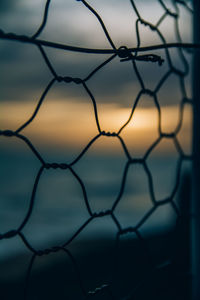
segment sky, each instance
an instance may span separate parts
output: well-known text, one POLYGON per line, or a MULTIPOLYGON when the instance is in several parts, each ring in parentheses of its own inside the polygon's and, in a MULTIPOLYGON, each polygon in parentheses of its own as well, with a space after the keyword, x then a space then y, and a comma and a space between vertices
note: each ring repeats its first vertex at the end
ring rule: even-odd
MULTIPOLYGON (((1 40, 0 55, 1 79, 0 107, 3 112, 0 117, 1 127, 15 129, 25 122, 31 115, 41 95, 52 77, 37 47, 33 45, 1 40)), ((47 95, 39 113, 31 125, 23 132, 43 145, 51 140, 49 137, 55 125, 60 129, 56 137, 58 144, 65 144, 62 134, 67 134, 68 145, 77 147, 77 134, 82 145, 86 144, 89 139, 98 133, 96 128, 91 100, 81 87, 74 84, 55 83, 47 95), (68 125, 62 129, 64 121, 68 125)), ((99 117, 103 130, 110 131, 117 131, 129 117, 132 107, 141 87, 130 62, 120 62, 118 57, 91 78, 88 82, 88 86, 92 92, 97 103, 99 117)), ((58 0, 51 2, 46 26, 39 38, 65 44, 93 48, 110 48, 100 25, 92 13, 79 1, 69 0, 70 1, 58 0)), ((101 16, 117 48, 123 45, 134 48, 137 44, 135 28, 136 15, 129 1, 109 0, 96 1, 88 1, 96 9, 101 16)), ((11 32, 30 36, 34 34, 42 20, 45 1, 27 1, 23 0, 15 1, 9 0, 0 2, 0 28, 7 32, 11 32)), ((56 71, 59 75, 85 78, 89 73, 110 56, 83 54, 45 48, 46 53, 56 71)), ((179 79, 177 75, 171 74, 157 94, 162 113, 162 126, 167 131, 174 130, 178 121, 178 108, 182 98, 179 79)), ((124 132, 124 136, 130 143, 133 130, 136 136, 142 137, 143 142, 157 135, 157 111, 154 103, 150 97, 142 97, 134 116, 134 120, 124 132), (156 118, 151 118, 153 113, 156 118)), ((169 69, 164 50, 153 52, 164 58, 165 62, 161 67, 156 63, 138 62, 137 66, 147 89, 155 89, 160 79, 169 69)), ((158 1, 135 1, 136 6, 144 19, 156 24, 163 12, 163 8, 158 1)), ((180 25, 182 40, 190 43, 192 35, 190 14, 180 6, 181 19, 180 25)), ((160 44, 161 41, 157 34, 140 24, 141 45, 160 44)), ((174 20, 168 16, 159 27, 168 42, 176 42, 174 31, 174 20)), ((184 123, 185 133, 184 143, 188 145, 191 120, 191 109, 185 108, 186 119, 184 123)), ((182 69, 183 67, 176 50, 169 50, 175 67, 182 69)), ((191 77, 187 76, 186 83, 187 95, 191 98, 191 77)), ((175 11, 170 1, 164 1, 168 8, 175 11)), ((137 144, 138 149, 141 147, 142 142, 137 144)), ((186 52, 186 56, 190 62, 190 57, 186 52)))
MULTIPOLYGON (((98 133, 92 101, 81 85, 60 83, 56 82, 50 89, 33 122, 20 132, 30 140, 46 161, 61 162, 66 153, 70 156, 65 162, 71 162, 71 153, 74 159, 98 133)), ((0 129, 16 130, 31 117, 42 94, 53 77, 37 47, 33 45, 10 41, 0 40, 0 129)), ((129 118, 137 96, 142 88, 130 62, 123 62, 117 57, 86 82, 90 90, 95 97, 101 129, 107 132, 117 132, 129 118)), ((47 24, 39 38, 45 40, 81 47, 111 49, 97 20, 80 1, 70 0, 51 0, 47 24)), ((13 203, 22 203, 21 207, 28 202, 39 162, 22 141, 1 137, 0 144, 2 152, 1 158, 3 167, 1 171, 2 182, 6 182, 1 194, 5 228, 8 228, 11 221, 19 223, 19 218, 17 210, 13 203), (7 221, 7 210, 11 213, 7 221)), ((74 166, 87 185, 88 195, 100 205, 110 199, 109 193, 121 186, 123 167, 127 160, 117 137, 109 138, 101 136, 87 152, 89 159, 87 164, 87 155, 74 166), (94 160, 90 153, 99 155, 94 160)), ((142 95, 134 112, 132 120, 120 134, 133 158, 142 157, 158 137, 158 110, 152 97, 147 95, 142 95)), ((88 1, 100 14, 116 46, 137 47, 135 27, 136 15, 132 8, 129 0, 92 0, 88 1)), ((45 1, 39 0, 0 0, 0 30, 31 36, 36 32, 42 20, 45 1)), ((94 69, 109 57, 109 55, 83 54, 45 48, 45 52, 58 75, 84 78, 94 69)), ((172 140, 163 138, 160 144, 154 150, 152 155, 155 161, 149 161, 155 185, 158 189, 158 199, 166 197, 174 182, 178 154, 172 140), (161 153, 161 159, 156 160, 161 153)), ((179 77, 171 73, 157 93, 157 97, 161 110, 161 127, 163 132, 168 133, 175 131, 179 121, 180 105, 183 95, 179 77)), ((128 194, 128 205, 125 200, 123 219, 130 221, 137 213, 143 199, 145 205, 144 192, 149 196, 149 189, 146 174, 142 168, 141 175, 133 165, 133 175, 130 170, 128 177, 131 189, 128 194), (141 193, 137 204, 130 209, 129 201, 138 188, 141 193), (146 178, 146 191, 142 184, 146 178), (127 212, 130 216, 127 220, 127 212)), ((152 53, 159 55, 165 60, 161 67, 156 63, 138 61, 137 65, 146 89, 155 90, 159 81, 169 69, 164 49, 152 53)), ((183 110, 183 125, 177 137, 186 155, 191 153, 192 113, 191 105, 187 104, 183 110)), ((163 13, 163 9, 157 0, 135 0, 135 4, 144 19, 156 24, 163 13)), ((52 200, 52 214, 55 215, 55 200, 64 199, 66 191, 61 189, 59 198, 57 194, 57 184, 54 190, 48 188, 52 181, 58 183, 61 178, 56 175, 50 182, 47 174, 46 181, 41 183, 44 193, 39 193, 37 202, 40 209, 41 200, 47 201, 52 200)), ((180 23, 181 35, 184 42, 192 42, 191 16, 180 6, 181 19, 180 23)), ((141 46, 161 43, 160 37, 146 27, 140 24, 141 46)), ((174 20, 168 16, 159 27, 168 42, 175 42, 174 20)), ((42 221, 38 222, 37 207, 33 226, 37 234, 30 235, 33 239, 41 233, 42 239, 51 237, 51 229, 49 235, 44 231, 38 229, 42 222, 49 225, 51 218, 47 215, 41 215, 42 221)), ((177 49, 170 49, 174 67, 183 70, 183 64, 178 55, 177 49)), ((191 74, 185 80, 186 96, 191 99, 191 74)), ((73 187, 70 182, 67 186, 64 177, 61 184, 64 189, 73 187)), ((74 219, 73 206, 70 201, 69 216, 74 219)), ((164 209, 160 219, 164 216, 168 219, 169 214, 164 209)), ((63 206, 58 202, 59 213, 63 213, 63 206)), ((171 1, 163 1, 172 10, 171 1)), ((185 52, 186 57, 191 65, 191 56, 185 52)), ((140 217, 147 210, 142 208, 140 217)), ((79 209, 76 217, 80 221, 79 209)), ((45 211, 49 206, 44 203, 45 211)), ((58 228, 60 223, 55 218, 58 228)))

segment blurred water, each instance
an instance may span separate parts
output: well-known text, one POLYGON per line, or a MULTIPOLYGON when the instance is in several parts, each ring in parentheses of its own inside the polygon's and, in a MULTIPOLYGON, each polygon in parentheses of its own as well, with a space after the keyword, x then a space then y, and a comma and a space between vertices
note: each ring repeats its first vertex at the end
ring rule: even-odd
MULTIPOLYGON (((33 212, 23 231, 28 241, 37 249, 39 249, 60 244, 70 238, 89 217, 89 214, 86 208, 81 187, 79 183, 69 170, 45 170, 42 175, 38 185, 33 212)), ((28 209, 35 178, 41 164, 27 151, 13 152, 11 156, 7 148, 1 151, 1 185, 2 187, 0 195, 0 232, 3 233, 9 230, 17 228, 21 223, 28 209)), ((119 155, 107 156, 104 154, 83 157, 73 168, 84 183, 92 212, 97 212, 104 211, 111 208, 119 193, 122 181, 123 172, 126 164, 126 158, 122 159, 119 155)), ((136 225, 142 218, 153 206, 150 195, 147 175, 141 165, 131 165, 129 169, 123 195, 115 211, 115 215, 123 228, 136 225)), ((170 154, 167 156, 157 156, 147 160, 148 165, 153 177, 155 194, 157 200, 162 200, 170 195, 175 184, 177 161, 177 156, 170 154)), ((173 224, 175 213, 170 205, 166 205, 158 208, 141 228, 141 231, 150 233, 169 230, 173 224)), ((117 229, 110 217, 104 217, 103 220, 99 218, 89 224, 89 230, 86 230, 86 237, 91 238, 97 234, 103 236, 108 236, 116 232, 117 234, 117 229)), ((24 250, 24 246, 15 238, 1 243, 0 254, 10 255, 15 247, 15 254, 24 250)))

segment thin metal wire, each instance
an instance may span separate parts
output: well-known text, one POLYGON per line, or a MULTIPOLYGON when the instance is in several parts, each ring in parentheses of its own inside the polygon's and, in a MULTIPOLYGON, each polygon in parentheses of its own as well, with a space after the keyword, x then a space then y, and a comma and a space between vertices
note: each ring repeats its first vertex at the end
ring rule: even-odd
MULTIPOLYGON (((108 283, 104 283, 94 289, 87 291, 84 285, 78 265, 71 251, 67 248, 77 236, 97 218, 110 217, 117 230, 116 241, 118 241, 120 236, 129 233, 134 233, 139 241, 143 243, 144 247, 148 253, 148 247, 144 246, 145 240, 140 233, 140 229, 159 206, 170 204, 177 217, 181 214, 175 203, 175 199, 180 182, 181 175, 181 171, 184 161, 188 160, 192 160, 192 156, 186 155, 177 137, 183 126, 183 112, 186 104, 193 105, 192 100, 187 96, 185 85, 185 78, 189 73, 190 67, 185 54, 186 49, 200 48, 200 44, 186 43, 182 42, 178 21, 180 17, 179 5, 183 6, 189 13, 193 12, 186 1, 173 1, 175 12, 170 11, 163 0, 157 0, 163 11, 163 12, 155 26, 142 18, 142 12, 140 12, 134 0, 129 0, 137 19, 135 24, 137 43, 137 48, 129 48, 123 45, 117 49, 101 17, 96 10, 84 0, 79 1, 95 16, 101 27, 112 49, 97 49, 85 48, 56 43, 39 39, 38 37, 44 29, 47 23, 49 9, 51 0, 47 0, 45 5, 43 17, 41 24, 35 34, 30 37, 13 33, 6 33, 0 29, 0 39, 25 43, 32 44, 37 46, 50 72, 53 77, 44 90, 30 118, 15 131, 8 130, 0 130, 0 136, 10 138, 14 137, 23 141, 40 163, 40 167, 35 180, 27 213, 18 228, 0 234, 0 240, 13 238, 17 235, 32 254, 30 262, 27 269, 25 284, 24 299, 29 299, 29 287, 31 283, 31 275, 35 260, 40 256, 50 254, 55 252, 64 251, 70 259, 77 277, 77 283, 81 288, 84 298, 87 299, 105 291, 111 299, 115 299, 112 289, 113 282, 108 283), (98 132, 89 142, 72 162, 68 164, 64 163, 50 163, 46 161, 28 138, 20 133, 35 120, 41 107, 45 100, 48 93, 55 82, 63 82, 67 84, 71 83, 81 85, 87 94, 93 106, 95 119, 98 132), (49 169, 54 169, 69 170, 80 185, 84 202, 89 216, 73 235, 61 245, 42 250, 35 250, 23 233, 23 230, 31 218, 34 207, 38 186, 44 171, 48 172, 49 169), (82 158, 91 146, 102 136, 109 138, 117 138, 126 157, 126 162, 122 176, 118 194, 111 208, 97 213, 92 211, 84 182, 79 175, 75 172, 73 168, 82 158), (101 125, 98 115, 98 108, 95 97, 86 83, 108 64, 112 61, 118 59, 123 62, 131 63, 141 88, 136 98, 133 103, 131 112, 128 118, 117 132, 106 132, 101 130, 101 125), (158 116, 157 130, 158 128, 158 136, 146 151, 143 157, 139 158, 134 158, 131 154, 121 134, 134 117, 134 113, 143 95, 149 95, 152 99, 155 105, 158 116), (152 207, 140 219, 134 226, 123 227, 120 222, 115 213, 117 206, 123 198, 124 193, 130 166, 137 164, 142 166, 148 181, 148 186, 152 207), (153 177, 150 169, 148 165, 148 159, 150 155, 159 144, 166 138, 173 141, 178 154, 176 179, 170 195, 163 199, 157 199, 155 195, 155 187, 153 177), (53 64, 45 52, 45 47, 75 52, 99 54, 110 54, 111 56, 89 73, 84 79, 58 75, 54 68, 53 64), (162 130, 162 119, 161 108, 157 94, 168 79, 172 73, 177 76, 179 80, 182 98, 179 107, 179 119, 176 127, 174 131, 167 133, 162 130), (168 66, 166 73, 161 77, 154 90, 151 90, 147 88, 138 67, 141 60, 146 63, 157 62, 160 68, 166 59, 153 53, 143 54, 144 52, 157 50, 163 48, 168 66), (175 32, 177 42, 168 44, 160 30, 160 26, 166 18, 174 18, 175 32), (141 41, 140 26, 146 26, 152 31, 157 34, 161 41, 161 44, 141 47, 141 41), (169 48, 177 48, 179 57, 183 66, 183 70, 179 69, 173 65, 169 48)), ((141 280, 141 284, 134 286, 133 291, 124 295, 123 299, 129 299, 136 289, 140 288, 143 283, 141 280)), ((155 271, 159 266, 151 264, 151 272, 144 275, 145 281, 150 273, 155 271)))
MULTIPOLYGON (((57 49, 65 50, 75 52, 85 53, 92 54, 121 54, 122 52, 121 50, 117 49, 98 49, 79 47, 63 44, 53 42, 39 39, 34 39, 30 37, 24 35, 20 35, 13 33, 5 33, 1 28, 0 31, 0 39, 18 41, 24 43, 33 44, 52 48, 57 49)), ((194 49, 198 49, 200 48, 200 44, 196 43, 180 43, 176 42, 178 43, 171 43, 161 44, 136 48, 126 48, 130 51, 134 53, 135 52, 143 52, 162 49, 177 48, 194 49)))

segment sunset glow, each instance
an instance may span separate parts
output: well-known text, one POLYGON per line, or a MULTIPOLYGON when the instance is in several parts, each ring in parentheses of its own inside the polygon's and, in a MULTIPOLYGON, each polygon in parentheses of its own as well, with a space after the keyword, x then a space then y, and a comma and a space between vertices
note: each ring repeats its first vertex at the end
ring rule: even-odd
MULTIPOLYGON (((34 143, 44 146, 56 144, 64 147, 68 146, 70 148, 83 147, 94 137, 98 134, 98 132, 94 116, 93 106, 89 103, 67 102, 62 99, 57 101, 49 101, 42 106, 38 114, 31 124, 28 125, 21 133, 25 135, 34 143)), ((134 112, 132 119, 126 127, 122 130, 121 135, 127 144, 129 148, 133 148, 141 151, 153 143, 158 138, 158 110, 154 107, 142 108, 138 107, 134 112)), ((1 104, 1 111, 3 111, 1 118, 1 124, 4 129, 10 129, 15 130, 28 120, 35 108, 34 103, 30 102, 22 102, 15 104, 10 102, 6 104, 1 104)), ((122 108, 116 105, 109 104, 101 104, 98 110, 99 120, 102 131, 111 132, 117 132, 129 118, 131 112, 131 108, 122 108)), ((161 124, 163 132, 169 132, 175 130, 179 117, 179 112, 178 107, 171 106, 161 108, 161 124)), ((191 109, 186 106, 184 110, 184 122, 179 135, 183 147, 190 148, 191 133, 191 109)), ((100 150, 105 150, 103 143, 100 150)))

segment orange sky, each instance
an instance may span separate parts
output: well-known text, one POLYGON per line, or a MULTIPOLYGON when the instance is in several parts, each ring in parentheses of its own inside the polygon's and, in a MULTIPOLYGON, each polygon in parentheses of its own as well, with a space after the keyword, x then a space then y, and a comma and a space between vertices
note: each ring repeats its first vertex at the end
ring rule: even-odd
MULTIPOLYGON (((43 104, 36 117, 32 123, 21 132, 25 135, 36 145, 44 146, 48 145, 52 146, 56 143, 57 146, 61 147, 78 148, 82 149, 98 132, 94 117, 93 107, 91 103, 69 102, 62 100, 53 101, 52 100, 43 104)), ((122 132, 121 136, 124 140, 130 152, 139 152, 144 151, 155 141, 158 136, 157 126, 158 122, 158 115, 157 111, 154 107, 144 108, 138 107, 135 111, 132 120, 122 132)), ((36 105, 32 102, 20 102, 16 104, 9 102, 6 105, 5 102, 0 104, 1 114, 0 122, 3 129, 10 129, 14 130, 26 121, 31 115, 36 105)), ((131 108, 122 108, 116 105, 102 104, 98 106, 98 110, 100 125, 102 130, 113 132, 117 132, 130 116, 131 108)), ((191 143, 191 108, 187 104, 184 109, 184 120, 182 129, 178 137, 184 149, 188 153, 191 143)), ((174 130, 178 121, 178 108, 172 106, 162 107, 162 131, 169 132, 174 130)), ((112 150, 116 143, 110 142, 109 146, 104 140, 108 138, 101 137, 101 142, 98 140, 98 146, 100 150, 112 150)), ((171 142, 165 143, 165 149, 160 148, 161 151, 172 151, 171 142)))

